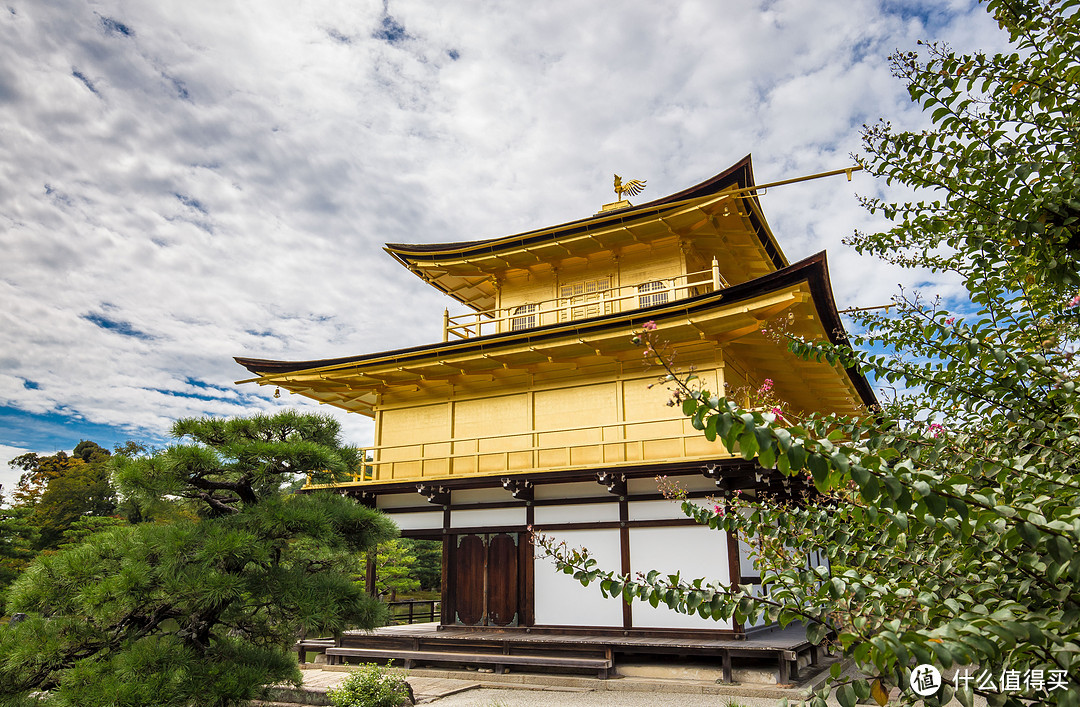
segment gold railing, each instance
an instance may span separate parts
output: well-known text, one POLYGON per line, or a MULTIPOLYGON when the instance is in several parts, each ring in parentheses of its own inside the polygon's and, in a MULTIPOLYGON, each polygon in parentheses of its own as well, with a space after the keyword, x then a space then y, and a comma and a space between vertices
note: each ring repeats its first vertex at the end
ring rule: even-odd
POLYGON ((464 339, 505 332, 526 330, 549 324, 629 311, 649 306, 683 299, 721 289, 728 285, 720 274, 718 263, 714 257, 711 269, 586 293, 521 304, 478 312, 472 312, 451 316, 448 310, 444 311, 443 328, 443 341, 449 341, 452 337, 464 339))
POLYGON ((543 471, 581 467, 612 466, 726 456, 731 454, 718 442, 710 442, 684 418, 660 418, 651 420, 627 421, 543 430, 525 430, 481 437, 451 438, 405 444, 374 446, 361 450, 365 463, 364 473, 355 473, 352 479, 353 483, 428 479, 532 471, 543 471))

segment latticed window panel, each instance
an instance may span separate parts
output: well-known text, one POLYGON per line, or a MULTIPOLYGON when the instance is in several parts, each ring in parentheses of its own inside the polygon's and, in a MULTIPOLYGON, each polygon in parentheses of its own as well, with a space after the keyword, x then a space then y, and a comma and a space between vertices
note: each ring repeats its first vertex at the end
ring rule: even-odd
POLYGON ((669 302, 669 292, 662 281, 652 281, 638 285, 639 307, 643 308, 655 305, 663 304, 669 302))
POLYGON ((560 286, 559 291, 560 302, 559 321, 576 320, 614 313, 614 303, 610 301, 613 295, 611 276, 597 279, 581 281, 560 286))
POLYGON ((519 331, 535 327, 537 324, 537 318, 536 314, 538 310, 538 304, 527 304, 516 307, 512 312, 513 316, 511 320, 511 331, 519 331))

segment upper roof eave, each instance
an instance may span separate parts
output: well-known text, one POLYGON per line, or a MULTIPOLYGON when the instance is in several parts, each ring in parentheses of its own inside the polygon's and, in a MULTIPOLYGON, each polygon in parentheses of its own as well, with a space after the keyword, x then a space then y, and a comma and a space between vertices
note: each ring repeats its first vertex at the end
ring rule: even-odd
MULTIPOLYGON (((455 258, 471 254, 492 253, 550 240, 599 227, 605 227, 646 216, 651 212, 659 212, 676 204, 716 194, 730 188, 744 189, 755 185, 752 169, 752 155, 748 154, 730 167, 705 181, 676 193, 636 206, 605 212, 555 226, 532 230, 504 237, 449 243, 417 244, 386 243, 384 249, 407 267, 419 260, 432 261, 455 258)), ((780 269, 789 264, 762 222, 756 229, 775 268, 780 269)), ((752 194, 747 197, 755 203, 754 221, 762 211, 756 195, 752 194)))

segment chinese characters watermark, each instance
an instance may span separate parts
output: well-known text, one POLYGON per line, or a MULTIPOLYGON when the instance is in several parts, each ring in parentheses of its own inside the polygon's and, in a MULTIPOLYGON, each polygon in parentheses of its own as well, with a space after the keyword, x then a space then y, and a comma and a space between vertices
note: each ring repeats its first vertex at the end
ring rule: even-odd
POLYGON ((910 687, 918 696, 929 696, 937 693, 942 684, 941 675, 937 668, 928 664, 919 664, 911 673, 909 680, 910 687))
MULTIPOLYGON (((1067 674, 1065 670, 1030 669, 1025 671, 1010 669, 1006 669, 997 675, 988 670, 978 670, 973 673, 969 668, 957 670, 955 677, 955 685, 957 689, 977 690, 981 692, 998 693, 1045 692, 1067 689, 1067 674)), ((923 697, 937 694, 943 683, 939 669, 929 664, 920 664, 913 669, 909 677, 909 682, 912 692, 923 697)))

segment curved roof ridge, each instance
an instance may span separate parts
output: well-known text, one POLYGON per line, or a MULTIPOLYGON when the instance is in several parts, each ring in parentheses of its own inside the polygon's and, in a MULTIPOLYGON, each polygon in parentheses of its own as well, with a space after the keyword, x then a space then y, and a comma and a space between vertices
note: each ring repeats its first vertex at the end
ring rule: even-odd
MULTIPOLYGON (((715 194, 734 185, 743 188, 754 186, 751 154, 747 154, 725 170, 691 187, 640 205, 627 207, 593 215, 561 224, 531 230, 507 236, 468 241, 420 244, 386 243, 385 250, 396 255, 429 255, 443 251, 456 252, 490 247, 497 244, 521 241, 543 234, 583 229, 589 222, 605 222, 637 217, 651 210, 660 209, 672 204, 715 194)), ((753 194, 752 199, 756 202, 758 197, 753 194)))

